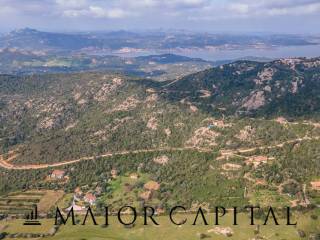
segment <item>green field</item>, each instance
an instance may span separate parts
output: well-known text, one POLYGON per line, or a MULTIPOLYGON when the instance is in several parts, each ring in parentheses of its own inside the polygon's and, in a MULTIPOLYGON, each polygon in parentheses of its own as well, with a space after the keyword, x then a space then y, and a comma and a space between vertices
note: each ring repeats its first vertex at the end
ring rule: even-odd
MULTIPOLYGON (((319 216, 320 210, 315 211, 307 213, 296 213, 295 217, 299 220, 297 227, 282 225, 285 223, 284 219, 280 220, 280 226, 276 226, 272 224, 260 227, 260 233, 255 235, 256 226, 249 226, 249 218, 245 213, 238 216, 239 226, 232 226, 232 217, 226 215, 221 221, 220 227, 224 228, 229 226, 233 231, 233 235, 229 237, 209 231, 215 228, 213 221, 209 216, 207 218, 209 225, 205 226, 199 217, 196 227, 192 225, 195 216, 194 214, 184 215, 176 215, 175 218, 178 222, 181 219, 187 218, 187 223, 181 226, 176 226, 171 223, 168 216, 159 216, 155 219, 160 225, 156 226, 151 223, 147 226, 143 226, 143 218, 138 218, 135 226, 131 228, 126 228, 117 221, 116 217, 109 217, 109 227, 102 227, 105 219, 101 217, 96 219, 99 225, 95 226, 89 220, 84 227, 81 223, 75 226, 62 226, 55 236, 46 238, 52 240, 68 239, 73 240, 85 239, 96 240, 140 240, 144 239, 161 240, 165 239, 172 240, 187 240, 200 239, 200 234, 203 234, 204 239, 217 239, 248 240, 258 236, 262 237, 256 239, 288 240, 309 239, 307 238, 300 238, 298 234, 298 230, 303 230, 307 236, 311 233, 320 233, 319 219, 315 220, 311 219, 312 214, 319 216)), ((1 222, 1 226, 6 225, 4 231, 11 233, 32 231, 38 233, 45 233, 49 231, 50 227, 50 221, 52 225, 54 220, 42 220, 42 227, 29 227, 23 226, 21 220, 14 220, 7 222, 1 222)), ((122 219, 131 218, 127 216, 122 219)), ((80 216, 78 219, 83 220, 80 216)))

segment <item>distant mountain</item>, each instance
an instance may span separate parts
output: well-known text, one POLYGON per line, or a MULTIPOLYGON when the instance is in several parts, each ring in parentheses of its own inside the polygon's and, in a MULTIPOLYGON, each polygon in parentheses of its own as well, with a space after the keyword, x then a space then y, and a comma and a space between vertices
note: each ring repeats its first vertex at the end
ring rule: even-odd
POLYGON ((120 72, 129 75, 139 77, 150 78, 161 81, 173 79, 210 68, 217 65, 215 62, 205 61, 201 59, 193 58, 170 54, 148 56, 132 58, 126 58, 115 56, 94 56, 83 54, 66 55, 62 54, 52 54, 41 51, 33 51, 14 48, 7 48, 0 50, 0 74, 18 74, 20 75, 40 73, 65 73, 81 71, 105 71, 120 72))
POLYGON ((275 60, 275 59, 264 57, 248 56, 244 56, 246 57, 242 57, 235 60, 233 61, 239 60, 237 61, 242 60, 250 61, 263 62, 270 62, 275 60))
POLYGON ((27 28, 16 30, 4 35, 0 36, 0 48, 18 48, 30 50, 55 51, 75 51, 84 50, 88 51, 107 50, 119 50, 124 48, 135 49, 161 50, 184 49, 191 49, 195 48, 204 49, 217 48, 226 49, 261 48, 281 46, 296 46, 316 44, 314 38, 305 36, 291 35, 281 34, 283 35, 273 35, 219 34, 181 32, 148 32, 138 33, 123 31, 91 33, 54 33, 39 31, 34 29, 27 28))
POLYGON ((0 38, 0 47, 4 48, 8 47, 13 48, 18 48, 32 50, 45 50, 49 51, 51 50, 68 51, 77 50, 88 47, 102 47, 101 41, 94 39, 89 35, 79 34, 51 33, 47 32, 43 32, 28 28, 16 30, 0 38))
POLYGON ((193 61, 204 62, 210 62, 199 58, 192 58, 184 56, 173 54, 163 54, 161 55, 152 55, 137 57, 136 60, 141 61, 151 61, 157 63, 166 64, 182 62, 189 62, 193 61))
POLYGON ((15 60, 15 62, 32 61, 40 60, 43 55, 41 52, 34 52, 25 50, 21 50, 14 48, 6 48, 4 49, 0 49, 0 60, 1 66, 3 66, 7 64, 12 64, 15 60))

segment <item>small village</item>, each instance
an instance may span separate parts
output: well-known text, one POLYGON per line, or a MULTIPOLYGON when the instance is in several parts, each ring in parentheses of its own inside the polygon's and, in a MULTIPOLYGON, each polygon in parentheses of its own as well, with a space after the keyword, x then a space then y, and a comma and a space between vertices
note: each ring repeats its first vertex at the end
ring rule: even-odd
MULTIPOLYGON (((88 186, 77 186, 72 194, 72 199, 70 204, 71 205, 64 209, 65 212, 69 212, 72 208, 76 212, 81 213, 85 213, 88 206, 96 208, 97 199, 102 198, 104 194, 102 187, 97 186, 93 189, 88 189, 88 186)), ((154 200, 154 194, 160 190, 160 184, 157 182, 151 180, 147 181, 147 179, 140 190, 139 188, 139 192, 136 196, 137 200, 141 199, 139 200, 146 202, 154 200)), ((134 184, 138 182, 140 175, 137 173, 131 173, 125 178, 124 183, 121 183, 123 189, 119 189, 120 191, 124 191, 124 195, 128 193, 133 192, 134 188, 134 184)), ((69 179, 66 171, 56 169, 51 172, 47 179, 49 181, 54 181, 62 184, 69 179)), ((118 175, 118 171, 115 169, 111 169, 110 174, 111 178, 108 180, 109 184, 116 181, 122 181, 118 179, 124 178, 118 175)), ((166 211, 162 207, 156 206, 156 214, 162 214, 166 211)), ((155 160, 156 163, 158 161, 158 164, 165 164, 156 159, 155 160)))

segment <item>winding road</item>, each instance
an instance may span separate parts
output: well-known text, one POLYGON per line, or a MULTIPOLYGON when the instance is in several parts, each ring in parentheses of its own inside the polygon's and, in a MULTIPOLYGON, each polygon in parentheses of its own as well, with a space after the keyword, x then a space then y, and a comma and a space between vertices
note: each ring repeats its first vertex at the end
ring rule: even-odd
MULTIPOLYGON (((11 162, 18 156, 13 154, 7 159, 3 159, 3 155, 0 155, 0 167, 10 170, 20 170, 41 169, 58 167, 77 163, 83 161, 94 160, 98 158, 109 157, 132 154, 157 152, 166 151, 174 152, 175 151, 182 151, 191 150, 201 152, 211 152, 212 150, 207 148, 187 147, 180 147, 176 148, 168 147, 167 148, 147 149, 128 151, 111 152, 99 155, 78 158, 78 159, 69 160, 57 163, 43 164, 18 165, 15 165, 11 162)), ((271 145, 248 148, 242 148, 233 150, 227 149, 221 149, 219 153, 223 156, 240 155, 238 154, 250 152, 257 150, 280 148, 286 144, 304 141, 307 140, 319 140, 320 136, 312 137, 305 136, 305 137, 286 141, 275 145, 271 145)))
POLYGON ((132 154, 145 153, 155 152, 168 151, 181 151, 192 150, 200 152, 210 152, 213 150, 204 148, 187 147, 175 148, 171 148, 167 147, 169 148, 146 149, 137 150, 129 151, 124 151, 109 153, 98 155, 93 156, 83 157, 77 159, 69 160, 61 162, 48 164, 41 164, 19 165, 15 165, 11 163, 10 162, 15 159, 13 157, 9 158, 5 160, 4 161, 3 156, 0 155, 0 167, 7 169, 16 170, 40 169, 57 167, 77 163, 83 161, 94 160, 98 158, 109 157, 132 154))

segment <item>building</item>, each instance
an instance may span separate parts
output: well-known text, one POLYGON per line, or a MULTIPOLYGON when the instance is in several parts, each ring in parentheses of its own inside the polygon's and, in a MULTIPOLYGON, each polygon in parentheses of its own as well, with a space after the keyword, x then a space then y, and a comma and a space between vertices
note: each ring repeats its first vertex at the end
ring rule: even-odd
POLYGON ((117 178, 118 172, 116 169, 112 169, 111 172, 112 179, 113 178, 117 178))
POLYGON ((77 205, 75 204, 72 205, 68 208, 65 210, 69 212, 73 207, 74 212, 75 211, 82 211, 86 208, 77 205))
POLYGON ((55 179, 63 179, 65 176, 65 171, 61 170, 55 170, 51 173, 50 178, 55 179))
POLYGON ((91 193, 87 193, 84 197, 84 201, 90 204, 90 205, 94 205, 96 201, 96 197, 91 193))
POLYGON ((144 187, 145 189, 151 191, 156 191, 160 189, 160 184, 154 181, 150 181, 148 182, 144 185, 144 187))
POLYGON ((95 193, 98 197, 99 196, 101 195, 103 190, 102 187, 98 186, 95 188, 95 193))
POLYGON ((79 197, 80 197, 84 194, 83 193, 80 187, 77 187, 74 191, 75 195, 79 197))
POLYGON ((140 198, 146 201, 150 200, 152 197, 152 192, 150 191, 146 191, 140 194, 140 198))
POLYGON ((247 160, 246 161, 247 164, 253 164, 255 168, 256 167, 259 166, 261 164, 266 164, 268 161, 268 157, 266 156, 253 156, 251 157, 247 160))
POLYGON ((320 190, 320 181, 315 181, 310 183, 312 187, 312 189, 316 190, 320 190))
POLYGON ((135 180, 139 178, 139 175, 136 173, 132 173, 131 175, 130 173, 130 178, 135 180))
POLYGON ((159 208, 156 208, 156 215, 166 214, 165 213, 165 209, 161 207, 157 207, 159 208))
POLYGON ((286 124, 289 122, 283 117, 279 117, 276 119, 276 123, 277 122, 281 124, 286 124))

